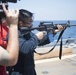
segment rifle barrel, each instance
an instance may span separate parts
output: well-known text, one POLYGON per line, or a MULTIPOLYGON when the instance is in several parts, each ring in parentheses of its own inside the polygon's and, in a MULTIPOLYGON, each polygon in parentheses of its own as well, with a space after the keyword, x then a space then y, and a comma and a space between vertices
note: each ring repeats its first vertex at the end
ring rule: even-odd
POLYGON ((72 26, 76 26, 76 25, 69 25, 72 26))

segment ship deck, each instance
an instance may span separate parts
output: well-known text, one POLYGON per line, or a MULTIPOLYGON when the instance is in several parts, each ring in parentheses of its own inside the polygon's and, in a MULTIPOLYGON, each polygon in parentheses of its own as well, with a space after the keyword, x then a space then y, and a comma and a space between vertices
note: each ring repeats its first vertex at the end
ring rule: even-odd
MULTIPOLYGON (((72 49, 72 53, 63 55, 61 61, 58 56, 56 57, 52 57, 46 58, 35 60, 35 65, 37 66, 35 66, 37 74, 38 75, 76 75, 76 43, 75 43, 68 45, 68 47, 64 46, 67 48, 71 48, 72 49)), ((68 50, 69 52, 69 49, 68 50)))

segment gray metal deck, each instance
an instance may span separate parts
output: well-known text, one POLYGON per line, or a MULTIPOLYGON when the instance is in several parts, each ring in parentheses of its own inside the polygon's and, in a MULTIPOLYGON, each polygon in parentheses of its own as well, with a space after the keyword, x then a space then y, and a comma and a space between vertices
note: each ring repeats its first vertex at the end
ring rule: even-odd
MULTIPOLYGON (((40 60, 35 61, 36 65, 36 69, 37 75, 76 75, 76 54, 75 53, 71 55, 62 56, 62 60, 59 60, 59 58, 52 58, 48 59, 40 60)), ((74 48, 74 50, 75 50, 75 49, 74 48)))

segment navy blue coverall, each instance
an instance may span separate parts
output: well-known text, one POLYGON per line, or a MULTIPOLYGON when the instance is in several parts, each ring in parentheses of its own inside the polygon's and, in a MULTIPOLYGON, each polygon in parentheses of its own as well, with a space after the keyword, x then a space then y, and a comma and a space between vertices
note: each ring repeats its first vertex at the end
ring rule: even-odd
POLYGON ((12 67, 13 69, 13 71, 11 75, 36 75, 35 69, 34 56, 34 52, 35 48, 39 45, 40 47, 40 45, 44 45, 50 43, 49 39, 48 39, 46 35, 43 40, 42 40, 40 44, 40 42, 35 34, 31 32, 27 34, 22 34, 20 30, 18 31, 19 37, 19 56, 18 61, 16 65, 12 67), (13 74, 13 72, 14 72, 14 73, 13 74))

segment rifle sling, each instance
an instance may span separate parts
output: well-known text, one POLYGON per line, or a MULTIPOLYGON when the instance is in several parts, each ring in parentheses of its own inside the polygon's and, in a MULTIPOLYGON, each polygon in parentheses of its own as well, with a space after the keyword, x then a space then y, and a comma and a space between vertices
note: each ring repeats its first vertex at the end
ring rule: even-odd
POLYGON ((59 59, 61 59, 62 53, 62 38, 61 38, 66 28, 65 29, 60 32, 62 33, 60 33, 56 43, 53 48, 48 51, 49 52, 43 53, 38 53, 37 51, 33 51, 37 54, 42 55, 47 54, 53 50, 56 46, 60 39, 61 37, 60 49, 59 55, 59 59))

